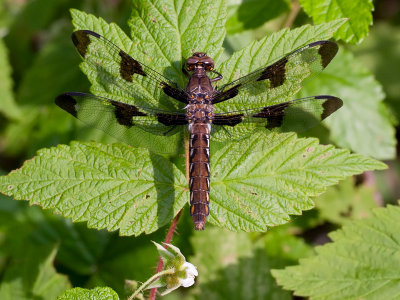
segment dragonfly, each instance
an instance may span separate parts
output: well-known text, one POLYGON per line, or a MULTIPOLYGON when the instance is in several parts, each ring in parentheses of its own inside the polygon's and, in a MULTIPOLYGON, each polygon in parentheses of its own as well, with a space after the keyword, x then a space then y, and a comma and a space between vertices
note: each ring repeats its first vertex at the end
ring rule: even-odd
POLYGON ((215 83, 223 79, 223 75, 214 69, 214 60, 204 52, 194 52, 183 65, 182 70, 188 81, 185 88, 180 88, 178 84, 134 58, 106 38, 95 32, 88 30, 79 30, 72 33, 72 40, 77 50, 85 62, 94 69, 101 67, 103 63, 108 65, 108 80, 111 87, 123 90, 137 99, 140 105, 133 105, 87 93, 70 92, 59 95, 55 100, 56 105, 85 123, 118 138, 122 134, 128 134, 139 127, 150 132, 167 136, 176 126, 186 126, 189 133, 189 172, 190 210, 195 230, 203 230, 209 213, 210 195, 210 139, 214 132, 225 132, 229 135, 229 129, 244 123, 255 124, 257 128, 273 131, 282 127, 289 131, 302 131, 314 126, 344 105, 341 99, 328 95, 313 96, 260 107, 254 107, 226 112, 217 112, 216 105, 240 95, 256 95, 256 91, 264 91, 264 95, 275 94, 284 96, 285 91, 284 86, 288 84, 299 84, 307 77, 318 74, 329 64, 339 50, 337 44, 331 41, 317 41, 301 47, 285 55, 271 64, 263 66, 242 77, 217 87, 215 83), (158 90, 163 94, 184 104, 184 108, 176 111, 162 110, 146 104, 146 96, 135 96, 135 85, 137 81, 143 82, 147 87, 158 90))

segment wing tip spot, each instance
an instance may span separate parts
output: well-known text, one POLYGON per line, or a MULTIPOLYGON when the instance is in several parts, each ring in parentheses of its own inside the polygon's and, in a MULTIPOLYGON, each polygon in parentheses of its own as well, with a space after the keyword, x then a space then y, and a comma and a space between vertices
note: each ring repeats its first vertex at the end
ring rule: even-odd
POLYGON ((326 118, 339 109, 343 106, 343 101, 339 98, 333 96, 325 95, 315 96, 316 99, 324 99, 326 100, 322 103, 323 111, 323 112, 321 116, 321 120, 325 119, 326 118))
POLYGON ((77 117, 77 112, 76 107, 77 101, 72 97, 73 93, 64 93, 66 94, 62 94, 56 97, 55 102, 55 104, 75 117, 77 117))

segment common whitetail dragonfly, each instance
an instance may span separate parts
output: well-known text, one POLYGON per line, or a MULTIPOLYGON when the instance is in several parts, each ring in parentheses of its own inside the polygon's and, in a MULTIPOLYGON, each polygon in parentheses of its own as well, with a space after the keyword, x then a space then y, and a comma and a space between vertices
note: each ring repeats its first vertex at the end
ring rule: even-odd
POLYGON ((243 122, 255 123, 271 131, 284 125, 287 131, 298 131, 308 129, 338 110, 342 105, 342 100, 336 97, 324 95, 309 97, 272 105, 222 113, 214 112, 214 105, 230 99, 242 93, 251 93, 254 88, 263 88, 267 93, 280 88, 285 85, 289 71, 301 66, 309 71, 296 79, 294 83, 299 84, 308 76, 322 71, 330 62, 338 51, 338 46, 332 41, 318 41, 304 46, 286 55, 272 64, 260 68, 245 76, 217 88, 212 85, 224 77, 214 69, 214 62, 205 52, 197 52, 187 59, 182 71, 189 78, 185 89, 179 88, 177 84, 133 58, 110 41, 95 32, 87 30, 79 30, 72 33, 72 40, 79 53, 88 64, 95 69, 101 66, 102 62, 96 49, 102 49, 107 56, 107 63, 114 73, 110 73, 112 86, 132 92, 134 81, 145 80, 148 85, 158 88, 166 95, 185 104, 185 111, 170 112, 149 107, 128 104, 86 93, 72 92, 61 94, 54 100, 57 105, 80 120, 113 136, 130 131, 136 126, 146 129, 154 124, 161 125, 165 134, 178 125, 187 125, 190 137, 189 143, 190 211, 196 230, 203 230, 209 213, 210 191, 210 137, 212 133, 212 127, 233 127, 243 122), (95 51, 90 49, 95 44, 95 51), (210 72, 216 76, 209 77, 210 72), (291 125, 290 120, 295 120, 291 125))

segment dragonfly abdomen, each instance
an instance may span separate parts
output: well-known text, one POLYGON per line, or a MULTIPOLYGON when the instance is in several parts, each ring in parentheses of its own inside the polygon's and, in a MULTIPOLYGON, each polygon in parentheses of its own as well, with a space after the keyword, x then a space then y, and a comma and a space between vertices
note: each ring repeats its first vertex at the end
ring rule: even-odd
POLYGON ((210 199, 209 195, 210 187, 210 154, 209 150, 210 132, 211 124, 207 123, 195 123, 190 126, 189 168, 190 186, 190 211, 196 230, 204 230, 206 219, 209 213, 209 203, 210 199))

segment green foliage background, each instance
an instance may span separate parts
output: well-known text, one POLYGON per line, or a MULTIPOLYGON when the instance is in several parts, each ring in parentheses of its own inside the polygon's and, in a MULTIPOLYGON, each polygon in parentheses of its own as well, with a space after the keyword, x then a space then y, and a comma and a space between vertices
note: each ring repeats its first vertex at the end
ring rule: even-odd
MULTIPOLYGON (((400 7, 391 8, 390 1, 301 0, 186 1, 112 1, 38 0, 22 1, 0 0, 0 173, 0 191, 8 196, 0 195, 0 299, 122 299, 127 295, 124 279, 144 281, 153 274, 158 253, 150 241, 163 241, 169 223, 180 209, 184 209, 173 242, 198 269, 200 274, 195 287, 168 295, 168 299, 292 299, 292 293, 317 299, 380 299, 395 299, 399 292, 399 210, 396 205, 400 195, 396 130, 400 113, 400 7), (74 28, 94 30, 105 36, 136 57, 184 85, 179 63, 195 49, 205 50, 215 58, 217 70, 229 78, 246 73, 256 66, 278 57, 306 43, 331 38, 340 44, 340 51, 327 69, 301 89, 297 97, 324 94, 334 95, 343 99, 345 106, 322 124, 299 137, 293 133, 265 136, 258 131, 253 137, 255 152, 251 151, 248 141, 225 145, 215 143, 212 158, 211 214, 205 232, 194 232, 187 207, 188 196, 182 156, 171 158, 121 144, 105 145, 115 140, 74 120, 53 104, 54 97, 66 91, 87 91, 121 100, 125 96, 115 93, 107 94, 87 67, 81 65, 89 80, 79 68, 80 59, 69 38, 74 28), (384 160, 390 167, 384 171, 370 171, 386 167, 375 159, 384 160), (73 287, 92 288, 105 286, 110 288, 66 290, 73 287), (329 240, 334 242, 316 248, 329 240)), ((245 98, 219 107, 224 111, 246 106, 245 98)))

